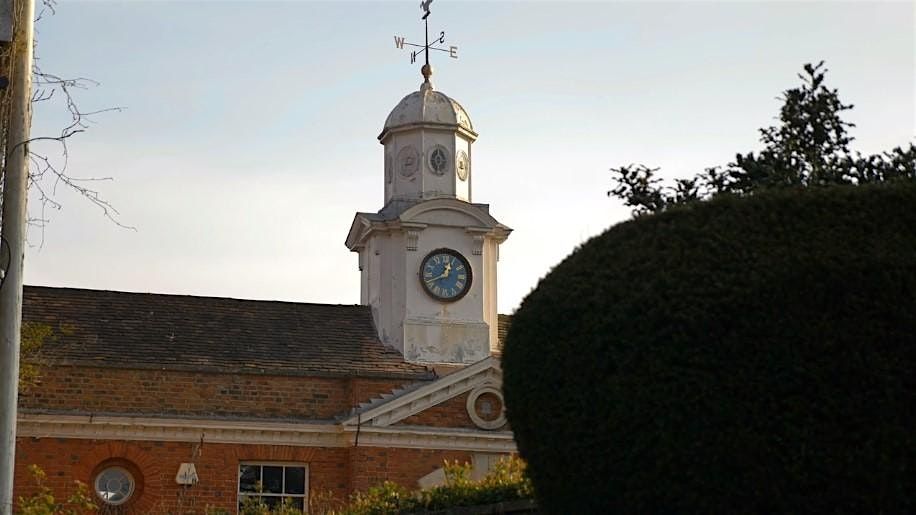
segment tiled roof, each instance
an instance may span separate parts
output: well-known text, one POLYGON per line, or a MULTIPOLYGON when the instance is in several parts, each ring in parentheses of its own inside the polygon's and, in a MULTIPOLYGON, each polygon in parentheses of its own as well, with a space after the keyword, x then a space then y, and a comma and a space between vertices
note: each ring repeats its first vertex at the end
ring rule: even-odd
POLYGON ((498 334, 498 346, 501 351, 502 349, 511 324, 511 320, 512 316, 508 315, 498 314, 498 326, 497 330, 498 334))
POLYGON ((435 373, 425 367, 405 362, 398 352, 383 345, 377 337, 368 306, 315 304, 62 288, 26 286, 24 290, 23 321, 47 324, 54 332, 42 347, 42 356, 56 363, 131 368, 147 368, 256 374, 383 377, 402 379, 432 379, 435 373))

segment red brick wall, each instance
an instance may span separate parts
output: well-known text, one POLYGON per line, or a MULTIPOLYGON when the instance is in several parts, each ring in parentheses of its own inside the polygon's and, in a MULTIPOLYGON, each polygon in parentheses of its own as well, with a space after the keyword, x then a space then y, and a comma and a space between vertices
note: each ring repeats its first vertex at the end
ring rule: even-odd
MULTIPOLYGON (((459 396, 439 404, 424 411, 411 416, 404 419, 395 425, 411 425, 415 426, 464 428, 479 429, 468 414, 467 407, 467 402, 470 392, 459 396)), ((509 428, 507 424, 495 430, 505 430, 509 428)))
POLYGON ((20 408, 101 413, 123 413, 157 415, 206 415, 327 419, 346 412, 352 407, 405 384, 405 380, 246 375, 166 371, 54 366, 42 369, 39 384, 20 395, 20 408))
POLYGON ((418 426, 464 428, 478 429, 468 414, 466 405, 469 393, 455 397, 430 408, 424 411, 406 418, 396 425, 411 425, 418 426))
MULTIPOLYGON (((444 460, 470 461, 470 452, 365 447, 347 448, 320 448, 169 442, 107 441, 25 437, 18 440, 16 462, 16 497, 36 491, 26 469, 28 464, 36 464, 48 473, 46 484, 60 500, 72 493, 74 480, 90 483, 101 465, 114 462, 135 468, 142 477, 142 490, 121 514, 202 513, 207 505, 234 512, 237 500, 237 478, 239 461, 303 462, 309 465, 309 493, 344 499, 350 493, 390 480, 415 489, 417 480, 442 466, 444 460), (194 462, 201 482, 188 488, 175 484, 175 476, 181 462, 194 462)), ((43 370, 40 384, 19 396, 21 408, 56 411, 158 415, 268 417, 326 419, 348 412, 352 406, 403 385, 406 381, 375 379, 237 375, 57 366, 43 370)), ((466 395, 462 395, 402 422, 433 427, 475 427, 465 411, 466 395)))
POLYGON ((46 483, 58 499, 66 499, 74 490, 74 479, 90 484, 100 465, 118 460, 118 464, 132 463, 142 476, 142 489, 126 506, 125 514, 170 513, 202 513, 208 505, 234 511, 237 500, 238 464, 242 461, 302 462, 309 465, 309 492, 330 493, 341 500, 349 493, 349 448, 315 448, 280 446, 211 444, 201 445, 172 442, 136 442, 21 438, 17 445, 16 497, 36 491, 26 469, 27 464, 37 464, 48 474, 46 483), (200 479, 198 484, 188 487, 176 485, 175 476, 181 462, 194 462, 200 479))
POLYGON ((470 462, 472 454, 468 452, 375 447, 317 448, 260 445, 198 444, 175 442, 138 442, 43 438, 20 438, 17 447, 15 498, 37 491, 26 470, 27 464, 37 464, 48 474, 46 484, 60 501, 74 492, 74 479, 90 484, 102 464, 117 463, 139 471, 138 483, 143 482, 121 514, 203 513, 207 506, 226 509, 233 513, 237 502, 237 477, 239 461, 301 462, 309 465, 309 494, 343 500, 353 491, 363 490, 389 479, 411 489, 416 488, 419 479, 442 466, 444 460, 470 462), (181 462, 194 462, 201 482, 186 488, 175 483, 175 476, 181 462))
POLYGON ((367 447, 351 448, 350 460, 352 472, 351 485, 353 491, 362 491, 379 484, 386 480, 392 481, 411 489, 417 489, 417 480, 443 466, 444 461, 471 462, 472 453, 464 451, 448 451, 416 449, 367 447))

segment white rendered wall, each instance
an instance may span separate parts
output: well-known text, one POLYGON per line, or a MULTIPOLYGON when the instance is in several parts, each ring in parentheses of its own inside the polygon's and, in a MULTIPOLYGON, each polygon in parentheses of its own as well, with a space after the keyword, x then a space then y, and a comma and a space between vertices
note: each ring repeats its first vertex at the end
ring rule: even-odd
POLYGON ((471 144, 466 138, 450 130, 434 130, 426 129, 395 133, 387 139, 384 150, 385 170, 385 204, 392 200, 407 199, 428 199, 444 196, 451 197, 470 202, 472 165, 466 180, 462 180, 458 177, 456 165, 458 150, 467 154, 470 164, 471 144), (435 148, 442 146, 449 161, 446 169, 441 176, 433 172, 429 163, 431 154, 435 148), (401 151, 411 147, 416 150, 419 161, 416 172, 405 176, 401 151))
POLYGON ((410 361, 434 363, 472 363, 489 356, 492 347, 496 345, 497 331, 496 296, 496 267, 498 242, 467 230, 471 222, 466 215, 450 210, 423 213, 428 226, 416 230, 416 250, 408 250, 406 232, 398 230, 372 235, 364 250, 368 255, 362 276, 368 281, 366 301, 371 306, 381 341, 402 353, 410 361), (445 302, 432 298, 422 287, 419 277, 421 263, 427 254, 442 247, 459 251, 470 264, 472 280, 467 294, 456 302, 445 302))

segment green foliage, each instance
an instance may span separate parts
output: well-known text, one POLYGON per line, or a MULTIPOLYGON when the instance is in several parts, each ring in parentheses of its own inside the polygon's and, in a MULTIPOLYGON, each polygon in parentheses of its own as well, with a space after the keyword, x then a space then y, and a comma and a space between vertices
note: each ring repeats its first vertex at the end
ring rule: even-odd
POLYGON ((44 485, 46 474, 38 465, 30 465, 28 469, 38 489, 32 496, 18 498, 18 514, 23 515, 79 515, 87 513, 94 513, 98 508, 93 502, 87 487, 83 482, 75 481, 75 490, 64 503, 57 502, 50 489, 44 485))
POLYGON ((471 465, 454 463, 445 466, 446 485, 421 491, 419 497, 420 506, 425 510, 441 509, 459 506, 475 506, 515 500, 533 498, 533 488, 525 473, 525 463, 517 457, 500 459, 493 469, 483 479, 476 481, 471 479, 471 465))
POLYGON ((517 457, 508 457, 500 460, 492 470, 482 479, 478 481, 471 479, 471 464, 445 463, 444 467, 446 480, 446 484, 417 492, 412 492, 392 482, 386 482, 363 493, 354 495, 350 503, 338 515, 383 515, 430 511, 462 506, 477 506, 517 500, 533 498, 533 488, 525 472, 525 463, 517 457))
POLYGON ((800 77, 802 85, 784 92, 778 125, 759 130, 764 149, 757 153, 736 154, 735 161, 723 167, 711 167, 690 179, 677 179, 673 186, 666 186, 656 176, 658 169, 639 164, 613 168, 615 186, 607 194, 620 198, 638 214, 662 211, 672 206, 713 197, 722 194, 748 195, 775 188, 820 186, 842 184, 863 184, 901 180, 916 180, 916 147, 911 143, 908 148, 897 147, 889 152, 865 156, 848 148, 853 139, 846 130, 855 126, 843 120, 841 114, 854 106, 840 102, 837 90, 824 86, 826 71, 822 62, 817 65, 806 64, 800 77))
POLYGON ((372 487, 364 493, 358 493, 353 496, 349 505, 341 511, 341 515, 380 515, 397 514, 403 511, 415 510, 419 504, 415 495, 404 487, 390 481, 386 481, 380 485, 372 487))
MULTIPOLYGON (((290 499, 286 499, 277 506, 271 506, 255 494, 242 500, 238 511, 239 515, 302 515, 302 511, 290 499)), ((330 492, 313 492, 308 499, 308 514, 313 515, 337 515, 341 503, 337 497, 330 492)), ((208 505, 203 512, 207 515, 229 515, 236 512, 208 505)), ((257 491, 261 491, 259 483, 257 491)))
POLYGON ((36 385, 40 375, 41 357, 41 349, 45 342, 54 339, 54 330, 46 324, 23 322, 21 329, 19 387, 20 391, 24 391, 31 387, 36 385))
POLYGON ((248 497, 240 504, 239 511, 239 515, 301 515, 303 511, 293 505, 291 499, 284 499, 283 502, 276 506, 270 506, 264 502, 263 498, 259 497, 248 497))
POLYGON ((916 512, 916 373, 916 182, 771 190, 743 198, 729 195, 621 223, 583 245, 545 277, 515 313, 503 353, 504 385, 508 417, 538 495, 539 505, 549 513, 906 513, 916 512))

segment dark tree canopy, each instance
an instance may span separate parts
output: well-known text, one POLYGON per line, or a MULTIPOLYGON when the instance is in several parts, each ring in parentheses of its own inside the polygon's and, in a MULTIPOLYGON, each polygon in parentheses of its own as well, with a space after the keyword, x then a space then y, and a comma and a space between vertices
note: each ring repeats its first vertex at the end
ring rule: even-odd
MULTIPOLYGON (((545 277, 515 313, 503 354, 504 386, 509 419, 541 504, 550 513, 911 513, 916 511, 916 221, 916 182, 901 181, 884 184, 771 189, 746 197, 727 195, 619 224, 583 245, 545 277)), ((817 173, 814 166, 805 173, 809 181, 817 173)))
POLYGON ((615 184, 609 195, 619 197, 638 214, 663 211, 671 206, 691 201, 707 199, 718 194, 750 195, 763 190, 775 188, 821 186, 837 184, 864 184, 900 180, 916 180, 916 147, 912 143, 906 148, 898 147, 882 154, 863 155, 848 148, 853 139, 847 131, 855 125, 842 120, 842 113, 853 108, 851 104, 842 104, 836 89, 828 89, 824 83, 826 71, 822 62, 817 65, 806 64, 800 77, 802 84, 783 93, 783 101, 777 125, 760 130, 763 150, 736 155, 735 161, 723 167, 710 167, 691 179, 677 179, 672 186, 666 186, 656 176, 658 169, 640 165, 629 165, 611 169, 615 184))

